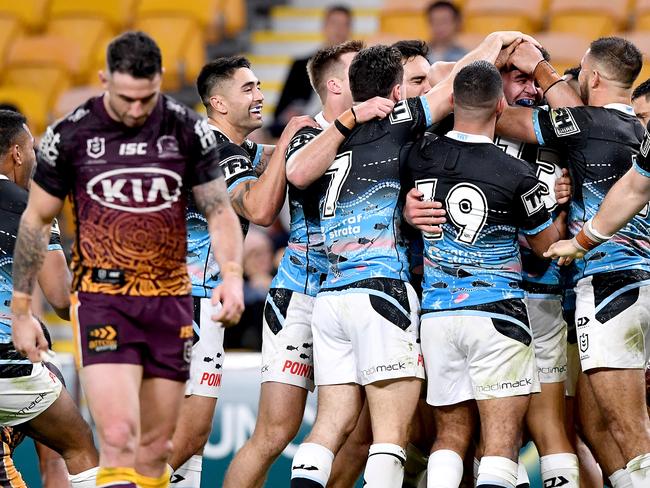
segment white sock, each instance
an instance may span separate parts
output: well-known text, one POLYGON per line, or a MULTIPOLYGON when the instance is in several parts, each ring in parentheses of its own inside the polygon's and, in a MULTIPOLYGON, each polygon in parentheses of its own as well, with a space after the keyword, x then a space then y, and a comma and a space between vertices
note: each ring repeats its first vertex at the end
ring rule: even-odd
POLYGON ((292 486, 294 486, 294 479, 307 479, 318 483, 325 487, 330 476, 334 455, 330 450, 323 446, 315 443, 304 443, 300 445, 293 458, 291 472, 292 486))
POLYGON ((370 446, 368 459, 364 473, 364 486, 367 485, 371 488, 386 488, 401 487, 403 482, 404 472, 404 463, 406 460, 406 453, 404 449, 397 445, 389 443, 378 443, 370 446))
POLYGON ((95 467, 82 472, 75 475, 69 475, 69 480, 72 488, 95 488, 96 484, 96 477, 99 467, 95 467))
POLYGON ((175 488, 200 488, 201 483, 202 461, 202 455, 192 455, 184 464, 174 471, 170 478, 170 483, 175 488))
POLYGON ((530 487, 530 482, 529 477, 523 460, 519 456, 518 463, 518 469, 516 487, 530 487))
POLYGON ((648 488, 650 485, 650 453, 646 453, 636 457, 627 463, 626 469, 630 476, 633 488, 648 488))
POLYGON ((579 469, 578 458, 575 454, 569 453, 559 453, 557 454, 547 455, 540 458, 541 473, 543 485, 551 487, 560 486, 567 488, 579 488, 579 469))
POLYGON ((612 474, 609 478, 610 483, 613 488, 633 488, 632 481, 630 475, 626 469, 619 469, 612 474))
POLYGON ((517 480, 518 467, 518 463, 504 457, 496 456, 483 456, 481 460, 478 472, 477 487, 484 485, 501 486, 505 488, 515 488, 517 480))
POLYGON ((443 449, 432 452, 429 458, 427 469, 428 476, 427 483, 427 488, 458 488, 462 480, 463 472, 463 461, 459 454, 452 450, 443 449))

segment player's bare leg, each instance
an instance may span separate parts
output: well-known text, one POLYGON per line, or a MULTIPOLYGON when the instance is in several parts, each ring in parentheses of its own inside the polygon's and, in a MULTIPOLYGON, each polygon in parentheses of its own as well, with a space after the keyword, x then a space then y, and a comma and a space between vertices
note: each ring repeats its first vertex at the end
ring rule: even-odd
POLYGON ((528 408, 530 395, 509 397, 477 401, 480 416, 481 436, 483 443, 483 455, 479 466, 477 487, 486 486, 494 486, 496 480, 501 486, 514 487, 517 480, 519 451, 522 443, 522 433, 526 412, 528 408))
POLYGON ((167 463, 172 452, 172 438, 178 419, 185 386, 184 382, 170 380, 162 378, 148 378, 143 380, 140 395, 140 402, 143 407, 140 411, 140 422, 141 434, 136 456, 136 462, 135 467, 139 477, 138 483, 146 487, 166 487, 171 473, 168 472, 167 463))
POLYGON ((401 487, 403 480, 403 466, 406 459, 405 449, 408 442, 410 424, 416 409, 423 381, 417 378, 402 378, 394 380, 383 380, 365 386, 366 395, 368 400, 373 436, 373 443, 370 449, 368 459, 364 473, 364 482, 373 487, 401 487))
POLYGON ((603 478, 601 469, 589 447, 585 443, 581 436, 583 434, 578 432, 577 425, 577 404, 576 397, 567 396, 565 400, 566 404, 565 427, 568 437, 572 444, 579 461, 579 476, 581 488, 594 488, 603 486, 603 478))
MULTIPOLYGON (((183 399, 177 425, 172 440, 173 450, 168 463, 175 472, 194 456, 202 456, 204 447, 208 440, 212 427, 213 418, 217 403, 217 398, 194 395, 190 395, 183 399)), ((190 475, 195 476, 195 480, 184 479, 180 486, 200 484, 201 471, 199 465, 190 475)))
POLYGON ((296 435, 301 425, 308 391, 303 388, 276 382, 266 382, 261 384, 261 389, 257 420, 252 436, 237 453, 227 470, 224 481, 224 488, 253 487, 261 487, 272 464, 296 435))
MULTIPOLYGON (((409 443, 406 448, 407 458, 405 465, 404 482, 404 487, 418 486, 419 482, 426 484, 426 475, 428 458, 433 442, 436 437, 435 420, 432 406, 426 403, 425 399, 421 397, 418 402, 418 406, 412 420, 410 427, 409 443)), ((427 387, 423 385, 423 391, 427 387)))
POLYGON ((608 429, 618 445, 627 463, 627 470, 630 474, 634 487, 646 486, 650 481, 650 419, 647 412, 645 401, 645 372, 641 369, 600 369, 587 372, 587 377, 601 412, 607 424, 608 429))
POLYGON ((90 410, 96 425, 96 431, 99 439, 100 455, 100 468, 96 482, 108 485, 109 481, 122 482, 131 482, 132 486, 125 484, 126 488, 135 488, 137 478, 135 469, 136 463, 136 453, 140 436, 140 389, 142 378, 142 366, 130 364, 95 364, 80 369, 80 380, 86 395, 90 410))
MULTIPOLYGON (((39 467, 43 488, 58 488, 62 486, 67 486, 69 479, 67 468, 65 462, 61 456, 55 451, 38 442, 34 443, 39 461, 39 467)), ((94 482, 89 486, 94 486, 94 482)))
POLYGON ((329 481, 327 485, 328 488, 352 488, 363 471, 367 459, 370 446, 373 438, 368 405, 366 401, 354 429, 345 442, 335 457, 329 481))
POLYGON ((553 383, 541 383, 541 393, 532 395, 526 419, 528 428, 539 453, 542 471, 542 478, 547 484, 562 483, 569 488, 577 488, 579 484, 579 473, 578 460, 565 430, 565 385, 564 381, 553 383))
POLYGON ((609 431, 607 423, 598 405, 587 376, 582 372, 578 379, 576 394, 578 418, 578 426, 602 471, 602 477, 605 479, 609 478, 614 487, 623 486, 630 486, 631 482, 625 468, 625 459, 616 442, 609 431), (618 482, 618 478, 622 478, 620 486, 618 482))
POLYGON ((30 421, 20 425, 20 431, 55 451, 64 459, 73 487, 94 487, 99 459, 97 451, 93 443, 92 433, 88 425, 81 416, 67 390, 62 389, 60 396, 48 409, 30 421))
POLYGON ((334 457, 356 425, 364 403, 361 387, 356 384, 343 384, 341 385, 327 385, 319 386, 317 418, 310 434, 300 446, 293 459, 291 487, 298 488, 319 486, 326 486, 329 479, 334 457))
POLYGON ((467 401, 452 405, 434 407, 434 414, 436 429, 436 437, 432 447, 427 467, 427 486, 431 487, 450 488, 458 487, 462 480, 464 468, 463 459, 469 448, 476 422, 476 403, 472 401, 467 401))

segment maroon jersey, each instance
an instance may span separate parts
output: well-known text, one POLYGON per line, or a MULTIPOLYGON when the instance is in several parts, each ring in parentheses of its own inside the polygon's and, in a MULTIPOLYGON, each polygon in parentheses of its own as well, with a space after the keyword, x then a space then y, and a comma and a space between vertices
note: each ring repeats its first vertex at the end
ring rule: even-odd
POLYGON ((34 181, 47 192, 62 199, 71 194, 76 228, 76 236, 72 259, 73 289, 84 292, 98 292, 115 295, 146 296, 187 295, 192 291, 186 265, 186 233, 185 214, 187 189, 223 176, 219 164, 216 138, 205 119, 165 95, 161 95, 155 108, 142 127, 129 128, 109 117, 101 96, 89 100, 70 115, 48 128, 41 142, 34 181))

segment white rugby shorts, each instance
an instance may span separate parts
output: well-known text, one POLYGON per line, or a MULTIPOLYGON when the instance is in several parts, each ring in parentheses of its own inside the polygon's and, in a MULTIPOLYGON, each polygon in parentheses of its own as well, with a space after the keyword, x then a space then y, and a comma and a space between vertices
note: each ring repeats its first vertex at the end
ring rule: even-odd
POLYGON ((365 385, 383 380, 416 377, 424 379, 424 370, 419 339, 419 300, 412 286, 402 281, 377 278, 355 283, 353 288, 321 290, 314 304, 312 327, 314 342, 315 381, 317 385, 327 385, 353 383, 365 385))
POLYGON ((506 300, 480 306, 480 310, 473 307, 446 311, 424 311, 421 328, 422 348, 427 375, 427 403, 436 406, 452 405, 469 400, 484 400, 529 394, 540 391, 531 332, 524 302, 520 300, 506 300))
POLYGON ((63 385, 56 375, 47 368, 42 362, 34 363, 31 375, 14 378, 0 378, 0 426, 16 426, 34 419, 52 405, 60 395, 63 385))
POLYGON ((539 295, 529 294, 526 300, 530 324, 532 330, 536 361, 540 383, 557 383, 564 382, 567 377, 567 325, 563 317, 561 295, 539 295))
POLYGON ((269 291, 264 308, 261 382, 276 382, 300 387, 310 391, 314 391, 313 344, 311 324, 315 298, 305 294, 282 288, 274 288, 269 291))
POLYGON ((639 286, 634 283, 616 290, 607 288, 603 283, 603 278, 609 282, 616 281, 615 273, 605 273, 602 278, 596 275, 581 279, 576 285, 576 315, 577 337, 581 365, 584 372, 598 368, 629 369, 644 369, 650 355, 650 284, 639 286), (600 287, 599 291, 594 289, 594 279, 600 287))
POLYGON ((211 317, 220 311, 221 305, 213 306, 210 298, 194 298, 195 306, 195 322, 195 335, 199 336, 192 348, 190 367, 190 376, 186 384, 185 396, 195 395, 213 398, 218 398, 220 393, 223 370, 224 352, 224 327, 218 322, 213 321, 211 317))

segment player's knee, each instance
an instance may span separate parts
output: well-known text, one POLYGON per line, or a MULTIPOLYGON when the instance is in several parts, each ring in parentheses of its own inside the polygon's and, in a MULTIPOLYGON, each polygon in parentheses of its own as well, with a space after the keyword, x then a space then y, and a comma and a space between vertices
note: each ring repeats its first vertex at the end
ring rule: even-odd
POLYGON ((103 450, 108 449, 122 453, 135 453, 137 445, 137 427, 135 423, 126 420, 124 421, 114 421, 109 424, 99 428, 99 434, 103 444, 103 450))
POLYGON ((280 454, 293 439, 299 430, 292 425, 286 424, 277 424, 264 429, 259 438, 260 439, 265 451, 270 455, 275 457, 280 454))
POLYGON ((139 452, 147 453, 146 457, 148 457, 150 461, 165 462, 169 459, 173 451, 173 445, 172 440, 167 437, 153 437, 145 441, 141 441, 139 448, 139 452))

